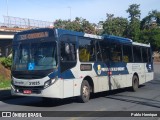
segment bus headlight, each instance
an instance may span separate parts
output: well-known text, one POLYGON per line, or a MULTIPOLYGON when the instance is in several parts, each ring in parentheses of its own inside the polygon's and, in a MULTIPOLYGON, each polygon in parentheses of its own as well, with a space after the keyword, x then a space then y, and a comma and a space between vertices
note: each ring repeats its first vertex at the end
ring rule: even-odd
POLYGON ((58 79, 57 77, 53 79, 51 79, 49 80, 44 83, 44 88, 46 88, 55 83, 58 79))

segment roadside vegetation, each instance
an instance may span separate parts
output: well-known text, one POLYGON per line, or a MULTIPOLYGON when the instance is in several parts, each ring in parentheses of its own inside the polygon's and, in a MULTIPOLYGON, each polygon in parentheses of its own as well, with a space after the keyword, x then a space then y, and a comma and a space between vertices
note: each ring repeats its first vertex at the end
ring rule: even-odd
POLYGON ((11 62, 12 64, 11 58, 6 58, 2 57, 1 59, 0 57, 0 89, 5 89, 10 87, 10 81, 11 83, 10 78, 10 74, 11 62))
POLYGON ((2 89, 9 88, 11 84, 10 82, 12 82, 10 80, 5 78, 4 76, 0 75, 0 89, 2 89))
POLYGON ((3 66, 8 69, 10 69, 12 64, 12 58, 8 57, 6 58, 2 58, 0 61, 3 66))

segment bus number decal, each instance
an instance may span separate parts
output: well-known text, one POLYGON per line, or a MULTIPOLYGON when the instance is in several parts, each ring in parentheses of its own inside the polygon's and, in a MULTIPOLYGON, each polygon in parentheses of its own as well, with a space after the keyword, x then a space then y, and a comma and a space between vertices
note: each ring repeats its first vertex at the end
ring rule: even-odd
POLYGON ((32 85, 34 86, 35 85, 40 85, 40 82, 38 81, 34 82, 29 82, 29 85, 33 86, 32 85))

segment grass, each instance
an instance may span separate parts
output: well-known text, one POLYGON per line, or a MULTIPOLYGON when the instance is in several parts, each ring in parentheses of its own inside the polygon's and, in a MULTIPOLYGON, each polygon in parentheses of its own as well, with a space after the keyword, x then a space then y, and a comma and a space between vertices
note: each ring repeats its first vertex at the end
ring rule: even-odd
MULTIPOLYGON (((5 79, 4 76, 0 75, 0 89, 4 89, 10 87, 11 83, 9 82, 12 82, 8 79, 5 79)), ((0 64, 3 60, 4 62, 5 57, 0 57, 0 64)))
POLYGON ((4 57, 0 57, 0 63, 6 58, 4 57))
POLYGON ((6 88, 10 87, 11 83, 10 82, 12 81, 4 79, 4 77, 2 76, 0 76, 0 89, 3 88, 3 89, 6 88))

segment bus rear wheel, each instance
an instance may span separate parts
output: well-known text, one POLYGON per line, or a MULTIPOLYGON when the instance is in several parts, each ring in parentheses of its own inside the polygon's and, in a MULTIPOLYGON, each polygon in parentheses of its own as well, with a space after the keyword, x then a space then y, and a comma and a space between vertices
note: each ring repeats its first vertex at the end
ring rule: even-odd
POLYGON ((132 91, 136 92, 138 90, 139 86, 139 81, 137 75, 134 75, 132 79, 132 91))
POLYGON ((89 101, 90 97, 90 86, 88 82, 89 81, 83 80, 82 84, 81 85, 81 95, 79 97, 80 102, 84 103, 89 101))

